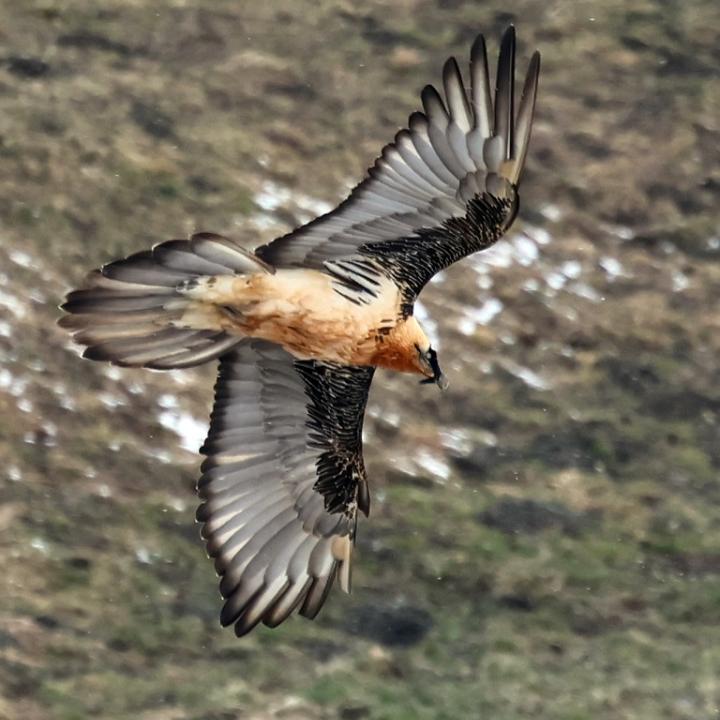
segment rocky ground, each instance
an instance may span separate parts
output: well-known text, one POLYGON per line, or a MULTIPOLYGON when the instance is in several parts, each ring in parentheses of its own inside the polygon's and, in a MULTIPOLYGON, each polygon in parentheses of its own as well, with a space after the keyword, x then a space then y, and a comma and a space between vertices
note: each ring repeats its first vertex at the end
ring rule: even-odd
POLYGON ((0 718, 27 720, 105 718, 114 720, 369 719, 703 720, 720 716, 720 395, 719 387, 720 187, 720 7, 714 0, 488 1, 311 2, 0 0, 0 578, 0 718), (518 27, 522 67, 536 46, 544 54, 539 109, 518 221, 506 241, 443 274, 422 296, 427 325, 434 329, 451 388, 443 395, 406 377, 378 373, 371 397, 366 450, 374 494, 373 516, 361 525, 352 597, 335 593, 315 624, 298 619, 240 640, 219 628, 216 581, 193 524, 196 454, 210 406, 214 369, 162 374, 83 363, 55 323, 62 294, 95 265, 201 228, 261 243, 325 210, 342 198, 414 108, 423 83, 436 80, 449 52, 465 58, 476 31, 486 31, 494 56, 500 31, 512 20, 518 27))

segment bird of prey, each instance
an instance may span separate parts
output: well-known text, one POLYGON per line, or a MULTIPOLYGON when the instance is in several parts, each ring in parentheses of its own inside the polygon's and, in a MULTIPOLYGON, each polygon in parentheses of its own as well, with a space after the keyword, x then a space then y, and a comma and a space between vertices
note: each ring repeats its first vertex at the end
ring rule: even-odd
POLYGON ((515 32, 511 26, 502 36, 494 94, 491 88, 485 41, 480 35, 472 45, 467 86, 455 58, 447 59, 442 72, 442 93, 429 85, 421 92, 423 110, 410 114, 407 130, 402 128, 349 196, 334 210, 254 251, 220 235, 204 232, 185 240, 170 240, 89 273, 82 288, 68 293, 61 323, 85 349, 84 357, 125 366, 159 369, 186 368, 220 358, 215 398, 197 489, 201 502, 197 515, 210 557, 214 558, 224 602, 220 620, 242 636, 261 622, 274 628, 295 610, 311 619, 319 612, 336 577, 347 593, 359 511, 368 516, 371 501, 362 454, 362 420, 375 367, 422 375, 424 382, 446 386, 436 353, 413 313, 414 300, 433 275, 471 253, 491 247, 513 223, 518 210, 518 188, 531 134, 540 62, 539 53, 533 54, 515 113, 515 32))

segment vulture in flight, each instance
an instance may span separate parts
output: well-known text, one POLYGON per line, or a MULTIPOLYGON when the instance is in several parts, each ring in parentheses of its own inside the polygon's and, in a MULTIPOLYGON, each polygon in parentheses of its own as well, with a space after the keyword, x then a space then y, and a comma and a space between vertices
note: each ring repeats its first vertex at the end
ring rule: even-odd
POLYGON ((362 425, 369 389, 376 367, 419 374, 425 382, 446 386, 436 353, 413 313, 415 299, 432 276, 469 254, 491 247, 512 225, 519 207, 518 187, 530 141, 540 62, 539 53, 532 55, 517 109, 514 89, 515 33, 511 26, 502 36, 494 93, 491 88, 485 41, 481 34, 472 45, 467 85, 454 58, 447 59, 442 72, 442 92, 429 85, 421 92, 422 108, 382 151, 367 176, 336 209, 254 251, 213 232, 167 241, 91 272, 80 289, 68 293, 60 322, 85 349, 84 357, 123 366, 163 369, 192 367, 216 358, 220 361, 213 408, 197 489, 201 503, 196 515, 220 579, 222 625, 233 624, 239 637, 261 622, 274 628, 296 610, 308 619, 316 616, 336 578, 344 591, 350 590, 351 561, 359 511, 368 516, 370 497, 362 453, 362 425))

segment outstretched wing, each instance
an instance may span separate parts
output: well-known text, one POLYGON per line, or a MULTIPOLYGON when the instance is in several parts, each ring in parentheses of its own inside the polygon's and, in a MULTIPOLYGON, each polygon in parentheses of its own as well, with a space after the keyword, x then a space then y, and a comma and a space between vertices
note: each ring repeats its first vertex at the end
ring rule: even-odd
POLYGON ((373 368, 329 365, 312 361, 298 361, 278 346, 262 341, 248 341, 222 358, 208 438, 202 450, 206 456, 197 489, 202 502, 197 514, 208 551, 221 578, 220 589, 225 601, 220 618, 223 625, 234 623, 237 636, 247 633, 260 621, 274 628, 295 609, 310 619, 318 613, 338 572, 342 588, 349 593, 351 552, 354 542, 358 508, 368 515, 369 500, 362 454, 362 424, 373 368))
MULTIPOLYGON (((539 52, 532 55, 517 114, 514 110, 515 32, 511 26, 502 37, 494 102, 491 94, 485 41, 481 34, 471 48, 469 95, 456 60, 450 57, 443 69, 444 101, 436 89, 428 85, 422 92, 423 113, 417 111, 410 116, 408 129, 400 130, 392 144, 387 145, 365 179, 337 209, 256 250, 258 256, 278 267, 302 265, 322 269, 327 261, 333 269, 340 258, 357 255, 374 258, 413 296, 436 273, 464 256, 493 244, 513 222, 518 206, 517 188, 526 157, 534 112, 540 62, 539 52)), ((341 264, 341 271, 348 276, 353 267, 341 264)), ((360 261, 365 273, 368 265, 360 261)))

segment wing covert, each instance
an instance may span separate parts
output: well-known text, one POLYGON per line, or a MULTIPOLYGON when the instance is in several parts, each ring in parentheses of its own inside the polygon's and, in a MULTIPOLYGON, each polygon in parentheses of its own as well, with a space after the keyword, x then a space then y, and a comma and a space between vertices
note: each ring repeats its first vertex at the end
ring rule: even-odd
POLYGON ((275 627, 297 608, 305 617, 315 617, 339 572, 341 587, 349 592, 351 556, 359 507, 368 514, 368 495, 362 455, 362 422, 373 369, 342 367, 297 360, 273 343, 249 340, 222 358, 209 434, 202 451, 206 455, 197 489, 202 502, 197 514, 209 553, 221 578, 220 589, 225 601, 221 616, 222 625, 235 624, 236 635, 246 634, 259 622, 275 627))
POLYGON ((386 146, 366 177, 335 210, 256 250, 256 254, 277 267, 304 266, 322 269, 325 262, 352 255, 380 256, 396 280, 409 274, 408 295, 417 294, 431 276, 459 258, 492 245, 512 223, 518 210, 517 188, 526 158, 534 111, 540 62, 537 51, 531 58, 517 114, 514 100, 515 32, 512 26, 503 34, 497 71, 495 97, 493 103, 484 37, 480 35, 471 48, 469 93, 454 57, 444 64, 442 80, 444 98, 433 86, 426 86, 421 95, 423 111, 410 114, 408 128, 397 133, 393 142, 386 146), (412 271, 418 255, 431 254, 423 264, 423 275, 412 271), (460 228, 465 234, 461 245, 457 243, 460 228), (449 251, 438 247, 445 243, 453 246, 449 251))

